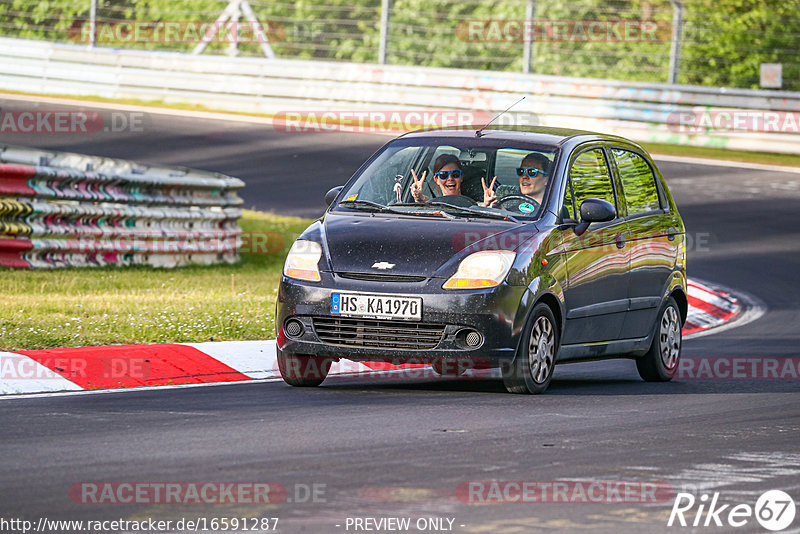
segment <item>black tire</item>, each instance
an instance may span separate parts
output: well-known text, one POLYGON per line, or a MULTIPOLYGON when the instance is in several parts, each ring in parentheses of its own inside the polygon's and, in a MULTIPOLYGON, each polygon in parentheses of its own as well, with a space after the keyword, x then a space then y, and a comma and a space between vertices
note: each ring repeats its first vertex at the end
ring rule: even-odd
POLYGON ((637 368, 642 379, 649 382, 663 382, 670 381, 676 374, 679 366, 682 343, 682 324, 681 315, 676 302, 673 297, 669 297, 660 311, 654 328, 655 332, 651 346, 647 353, 636 360, 637 368))
POLYGON ((513 363, 502 366, 503 380, 506 389, 511 393, 534 394, 541 394, 547 389, 551 381, 560 339, 560 333, 554 316, 550 308, 545 303, 539 303, 534 308, 525 327, 517 354, 513 363))
POLYGON ((290 354, 277 349, 277 356, 278 365, 282 378, 287 384, 297 387, 315 387, 320 385, 325 379, 331 367, 333 360, 328 358, 321 358, 308 355, 290 354))

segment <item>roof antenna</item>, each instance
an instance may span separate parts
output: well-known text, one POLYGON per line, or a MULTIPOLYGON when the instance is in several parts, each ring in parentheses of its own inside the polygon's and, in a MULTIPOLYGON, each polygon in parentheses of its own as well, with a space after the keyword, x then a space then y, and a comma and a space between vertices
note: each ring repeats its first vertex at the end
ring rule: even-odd
POLYGON ((513 107, 526 98, 524 95, 523 97, 518 100, 511 105, 502 112, 497 115, 493 118, 485 125, 480 129, 475 132, 476 137, 481 137, 483 132, 487 127, 501 116, 507 112, 513 107))

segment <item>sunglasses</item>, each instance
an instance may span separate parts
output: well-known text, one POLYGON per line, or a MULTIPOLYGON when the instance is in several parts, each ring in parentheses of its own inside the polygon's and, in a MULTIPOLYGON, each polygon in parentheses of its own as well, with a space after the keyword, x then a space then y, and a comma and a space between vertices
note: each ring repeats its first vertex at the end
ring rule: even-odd
POLYGON ((446 180, 451 175, 453 179, 459 179, 462 175, 462 171, 459 169, 448 171, 440 171, 434 174, 434 178, 441 180, 446 180))
POLYGON ((516 169, 518 177, 522 177, 526 172, 529 177, 535 177, 541 174, 545 176, 547 175, 546 171, 536 168, 518 168, 516 169))

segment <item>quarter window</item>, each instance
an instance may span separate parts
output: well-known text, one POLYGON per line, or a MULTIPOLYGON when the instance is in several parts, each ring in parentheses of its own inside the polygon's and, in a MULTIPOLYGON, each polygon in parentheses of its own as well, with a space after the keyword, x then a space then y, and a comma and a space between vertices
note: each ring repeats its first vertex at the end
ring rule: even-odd
POLYGON ((580 210, 581 203, 588 198, 595 198, 607 201, 616 206, 611 177, 602 149, 593 149, 581 153, 573 163, 570 172, 570 179, 577 209, 580 210))
POLYGON ((660 209, 659 197, 652 168, 642 156, 630 151, 619 149, 613 149, 612 153, 617 165, 629 215, 637 214, 660 209))
POLYGON ((567 219, 576 219, 575 214, 574 205, 574 201, 572 193, 572 189, 570 181, 568 180, 566 185, 566 189, 563 201, 563 206, 561 212, 561 216, 562 220, 567 219))

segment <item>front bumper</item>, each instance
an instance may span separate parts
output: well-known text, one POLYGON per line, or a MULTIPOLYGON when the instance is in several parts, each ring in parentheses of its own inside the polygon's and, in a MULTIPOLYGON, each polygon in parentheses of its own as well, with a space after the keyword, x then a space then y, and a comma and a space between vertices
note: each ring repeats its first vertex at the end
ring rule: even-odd
MULTIPOLYGON (((419 282, 379 282, 341 278, 331 273, 323 273, 321 283, 308 283, 282 277, 279 289, 276 317, 276 326, 279 350, 289 353, 358 361, 416 362, 421 363, 445 359, 469 359, 479 367, 493 367, 513 359, 526 315, 520 311, 528 288, 502 284, 494 288, 478 290, 442 290, 442 279, 429 279, 419 282), (314 318, 340 317, 331 313, 331 293, 341 291, 416 296, 423 298, 422 319, 418 323, 444 325, 442 337, 432 348, 418 349, 387 347, 371 347, 335 344, 321 340, 315 328, 314 318), (298 319, 303 325, 303 333, 294 337, 287 336, 282 327, 289 318, 298 319), (466 328, 475 330, 482 336, 482 344, 473 348, 465 346, 462 335, 466 328)), ((402 327, 409 323, 401 320, 393 320, 398 326, 402 327)))

